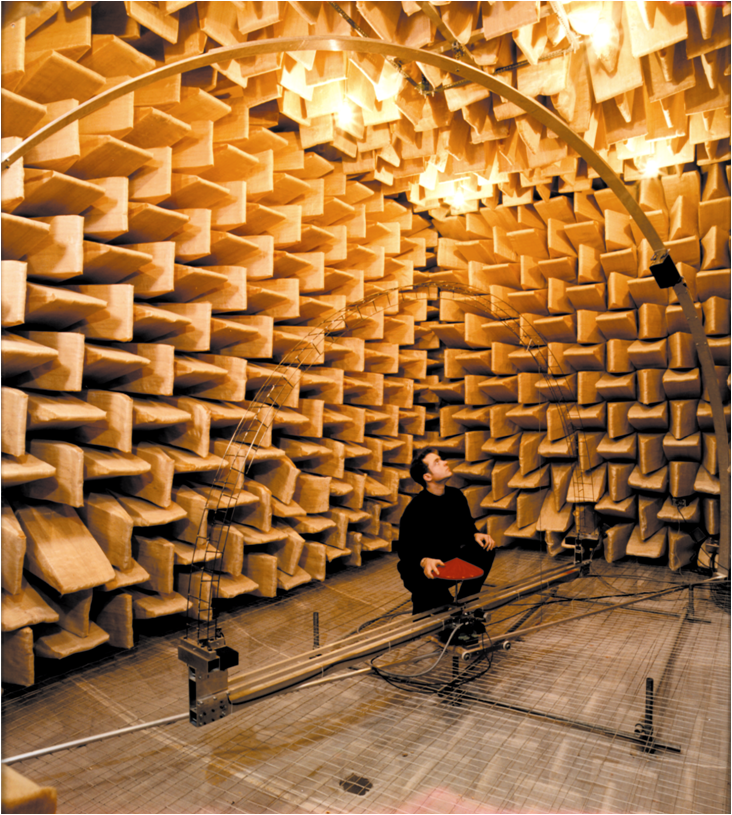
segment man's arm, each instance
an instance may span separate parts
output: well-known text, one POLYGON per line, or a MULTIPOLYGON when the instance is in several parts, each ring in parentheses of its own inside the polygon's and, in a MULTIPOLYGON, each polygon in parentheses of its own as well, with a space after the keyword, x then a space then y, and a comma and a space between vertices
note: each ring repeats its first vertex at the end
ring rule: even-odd
POLYGON ((418 519, 414 504, 413 498, 403 513, 399 523, 399 546, 398 550, 400 559, 406 561, 412 561, 418 558, 419 546, 419 540, 418 519))
POLYGON ((413 499, 404 512, 400 524, 399 555, 403 564, 403 568, 409 570, 409 574, 416 575, 421 571, 426 578, 433 579, 437 577, 439 568, 445 566, 444 561, 439 558, 429 556, 429 546, 431 538, 431 531, 419 506, 413 499))
POLYGON ((466 497, 461 490, 456 490, 455 518, 454 519, 456 538, 463 543, 473 538, 476 542, 480 543, 477 536, 483 534, 478 532, 466 497))
POLYGON ((425 528, 425 523, 414 498, 402 515, 399 526, 399 535, 398 552, 400 560, 399 570, 405 580, 423 575, 431 579, 436 576, 437 568, 444 565, 443 561, 425 554, 430 539, 429 530, 425 528))
POLYGON ((494 540, 489 534, 478 532, 466 498, 463 492, 459 490, 456 499, 457 503, 455 508, 456 522, 456 529, 458 530, 459 540, 465 541, 471 538, 482 548, 487 550, 491 550, 495 548, 496 544, 494 540))

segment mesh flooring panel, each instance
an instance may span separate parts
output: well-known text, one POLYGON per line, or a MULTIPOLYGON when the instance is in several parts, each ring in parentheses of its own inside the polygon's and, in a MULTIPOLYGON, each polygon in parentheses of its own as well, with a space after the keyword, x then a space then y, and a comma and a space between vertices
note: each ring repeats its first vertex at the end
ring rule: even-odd
MULTIPOLYGON (((198 729, 183 721, 20 762, 15 768, 37 782, 58 787, 59 812, 309 812, 490 813, 494 812, 729 813, 730 663, 729 617, 705 588, 695 590, 691 609, 688 591, 670 594, 632 607, 548 628, 493 654, 492 661, 462 662, 425 637, 377 658, 377 666, 410 659, 391 671, 426 674, 415 679, 439 692, 421 693, 370 674, 264 699, 243 707, 217 724, 198 729), (644 719, 648 676, 655 678, 653 729, 657 741, 681 751, 646 753, 625 738, 644 719), (679 614, 702 620, 680 622, 679 614)), ((11 756, 53 744, 185 712, 187 705, 186 667, 176 657, 181 631, 144 633, 136 650, 106 657, 82 671, 49 678, 31 690, 8 690, 3 697, 3 756, 11 756)), ((378 555, 359 569, 336 568, 326 582, 307 584, 292 595, 268 601, 249 599, 225 611, 220 619, 228 644, 239 651, 242 671, 309 650, 313 645, 313 611, 319 613, 321 645, 333 642, 408 599, 396 573, 394 555, 378 555)), ((592 574, 492 612, 487 633, 495 637, 517 624, 532 625, 566 618, 636 594, 698 579, 696 573, 671 574, 666 568, 628 560, 618 564, 593 563, 592 574)), ((499 587, 557 566, 557 562, 526 550, 499 551, 489 582, 499 587)))

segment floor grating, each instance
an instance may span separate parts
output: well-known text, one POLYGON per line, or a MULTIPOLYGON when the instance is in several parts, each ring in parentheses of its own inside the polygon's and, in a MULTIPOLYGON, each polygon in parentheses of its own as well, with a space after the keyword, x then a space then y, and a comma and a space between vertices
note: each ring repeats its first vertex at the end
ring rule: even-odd
MULTIPOLYGON (((462 664, 425 637, 378 657, 376 665, 411 660, 390 671, 426 675, 391 683, 373 674, 354 675, 342 681, 258 700, 216 724, 198 729, 183 721, 16 763, 15 768, 39 783, 58 787, 58 812, 235 813, 391 812, 396 813, 721 813, 730 811, 730 616, 704 587, 695 589, 691 608, 688 589, 645 600, 631 607, 549 627, 494 653, 491 661, 462 664), (648 676, 654 677, 653 738, 681 752, 647 751, 624 739, 646 721, 648 676)), ((109 654, 81 670, 47 678, 31 690, 7 689, 3 697, 3 757, 184 712, 187 706, 186 667, 176 658, 181 632, 168 621, 169 630, 143 631, 134 651, 109 654)), ((319 615, 320 644, 334 642, 380 614, 410 610, 391 555, 373 555, 360 569, 336 568, 325 583, 313 583, 277 600, 249 599, 226 609, 219 620, 229 644, 239 652, 240 664, 233 674, 312 649, 314 611, 319 615)), ((497 637, 538 607, 522 626, 562 620, 635 595, 704 579, 692 571, 676 575, 653 563, 630 559, 616 564, 593 562, 590 575, 492 612, 487 635, 497 637)), ((499 587, 556 567, 558 562, 526 550, 500 550, 489 581, 499 587)))

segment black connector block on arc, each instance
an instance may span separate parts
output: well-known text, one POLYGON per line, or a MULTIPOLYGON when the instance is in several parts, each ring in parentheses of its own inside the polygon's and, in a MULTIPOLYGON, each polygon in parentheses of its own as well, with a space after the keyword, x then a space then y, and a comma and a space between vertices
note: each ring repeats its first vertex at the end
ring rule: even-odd
POLYGON ((659 287, 663 289, 670 288, 683 281, 682 277, 679 273, 673 260, 672 259, 667 249, 654 254, 650 264, 650 270, 659 287))

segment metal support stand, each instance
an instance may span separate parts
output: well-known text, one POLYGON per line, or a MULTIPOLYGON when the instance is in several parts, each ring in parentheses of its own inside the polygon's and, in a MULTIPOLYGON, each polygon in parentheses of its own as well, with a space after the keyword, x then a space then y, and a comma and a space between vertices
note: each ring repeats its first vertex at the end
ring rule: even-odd
POLYGON ((450 606, 398 620, 393 620, 320 647, 308 653, 284 659, 274 664, 255 668, 242 675, 233 677, 228 689, 229 699, 234 707, 240 707, 269 695, 280 692, 322 675, 325 671, 338 665, 344 666, 379 654, 417 638, 438 632, 447 627, 456 614, 474 613, 478 608, 486 612, 535 593, 550 586, 577 578, 581 571, 579 566, 567 564, 545 572, 515 585, 502 588, 487 598, 474 597, 457 608, 450 606))
POLYGON ((638 735, 643 753, 655 754, 659 749, 659 744, 654 737, 654 729, 653 724, 655 707, 659 697, 660 688, 667 675, 674 651, 681 636, 684 623, 697 620, 693 615, 694 606, 693 599, 693 587, 689 585, 689 597, 686 611, 679 615, 679 621, 670 644, 666 645, 658 662, 658 668, 654 671, 657 681, 651 676, 646 677, 645 694, 645 707, 643 720, 636 724, 635 731, 638 735))
POLYGON ((189 666, 189 700, 190 722, 196 726, 202 726, 227 716, 232 712, 232 707, 228 694, 228 669, 238 665, 238 653, 226 645, 222 632, 217 630, 215 638, 195 643, 189 640, 184 640, 179 644, 178 657, 189 666))
POLYGON ((643 752, 650 753, 655 753, 657 749, 653 736, 654 689, 654 682, 652 677, 646 677, 645 702, 645 712, 643 721, 638 723, 635 728, 636 733, 643 752))

